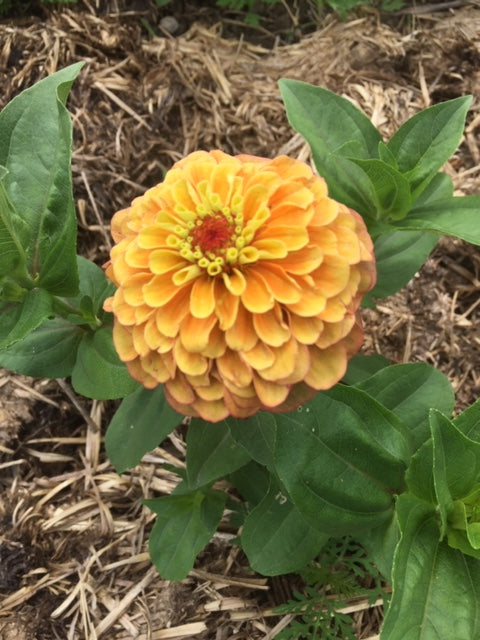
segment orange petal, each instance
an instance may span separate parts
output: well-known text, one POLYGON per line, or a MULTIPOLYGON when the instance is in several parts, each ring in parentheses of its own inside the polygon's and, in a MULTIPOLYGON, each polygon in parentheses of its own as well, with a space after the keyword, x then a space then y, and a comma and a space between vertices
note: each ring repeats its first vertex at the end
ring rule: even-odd
POLYGON ((167 248, 167 237, 179 222, 173 218, 171 220, 171 229, 167 229, 156 225, 150 226, 142 229, 138 235, 137 242, 139 247, 148 250, 160 248, 167 248))
MULTIPOLYGON (((301 382, 305 377, 310 367, 310 360, 309 347, 300 343, 297 343, 297 347, 298 351, 295 360, 295 366, 289 375, 276 380, 277 385, 278 384, 290 386, 301 382)), ((259 375, 262 375, 261 371, 259 375)))
POLYGON ((226 288, 231 294, 235 296, 239 296, 245 291, 246 285, 246 281, 244 276, 240 270, 233 268, 231 273, 223 272, 222 275, 223 281, 226 288))
POLYGON ((327 197, 321 200, 316 200, 314 204, 314 216, 312 220, 312 224, 317 225, 326 225, 335 220, 338 214, 341 209, 341 205, 333 199, 327 197))
POLYGON ((256 345, 251 349, 241 353, 241 357, 255 370, 260 370, 265 369, 273 365, 275 358, 273 351, 266 345, 262 342, 258 341, 256 345))
POLYGON ((326 322, 335 323, 341 321, 347 312, 346 306, 339 296, 332 298, 328 299, 325 307, 322 312, 319 313, 319 317, 326 322))
POLYGON ((278 302, 286 304, 294 303, 300 300, 301 294, 301 290, 296 281, 288 275, 286 273, 280 264, 267 263, 262 262, 251 268, 250 273, 254 273, 258 277, 262 279, 266 287, 271 294, 278 302))
POLYGON ((148 284, 144 285, 143 290, 145 303, 153 307, 161 307, 172 300, 179 292, 182 287, 175 284, 172 280, 172 276, 168 274, 164 274, 162 275, 155 275, 148 284))
POLYGON ((346 261, 338 256, 325 256, 325 259, 318 269, 316 269, 313 275, 315 281, 315 285, 320 293, 326 297, 330 298, 338 294, 344 290, 348 283, 350 274, 350 267, 346 261))
POLYGON ((347 314, 337 323, 331 323, 325 322, 323 330, 319 336, 315 343, 317 347, 323 349, 338 342, 349 334, 355 322, 355 316, 351 314, 347 314))
POLYGON ((116 320, 113 327, 113 341, 117 352, 120 358, 124 362, 128 362, 138 357, 138 354, 134 346, 132 334, 131 330, 128 330, 124 327, 116 320))
POLYGON ((132 336, 134 347, 138 355, 145 356, 151 351, 145 339, 144 333, 145 327, 144 325, 135 325, 132 330, 132 336))
POLYGON ((310 368, 305 378, 305 382, 311 387, 318 390, 325 390, 330 388, 338 382, 342 378, 345 373, 347 365, 347 360, 345 347, 340 343, 323 350, 313 347, 310 348, 310 368))
POLYGON ((196 279, 192 287, 190 297, 190 313, 197 318, 206 318, 212 314, 215 308, 214 283, 214 278, 205 275, 196 279))
MULTIPOLYGON (((267 241, 278 243, 288 252, 302 249, 309 241, 309 236, 306 226, 300 226, 296 219, 289 225, 278 225, 270 224, 259 231, 255 238, 254 246, 259 250, 264 247, 260 244, 267 241)), ((272 257, 277 257, 272 251, 272 257)))
POLYGON ((186 380, 185 376, 180 372, 178 372, 174 379, 165 382, 165 388, 175 401, 181 405, 191 405, 195 399, 195 395, 193 390, 186 380))
POLYGON ((158 329, 164 335, 172 338, 176 337, 179 331, 181 323, 189 311, 189 305, 190 291, 188 287, 184 287, 177 291, 169 302, 164 306, 156 310, 155 317, 158 329))
MULTIPOLYGON (((310 286, 304 284, 301 291, 301 295, 299 301, 292 304, 286 305, 292 313, 305 317, 317 316, 326 306, 326 298, 322 293, 310 286)), ((300 285, 300 280, 298 280, 298 281, 300 285)))
POLYGON ((180 340, 184 348, 188 351, 196 353, 203 353, 209 344, 210 334, 217 321, 215 314, 207 318, 195 318, 192 314, 187 314, 183 320, 180 327, 180 340))
POLYGON ((203 400, 211 401, 218 400, 222 399, 224 395, 224 385, 218 381, 214 380, 207 386, 194 386, 196 394, 203 400))
POLYGON ((260 314, 253 314, 253 326, 260 340, 269 345, 277 347, 285 343, 290 337, 290 330, 288 326, 282 319, 280 309, 278 305, 276 305, 273 310, 260 314))
POLYGON ((254 329, 252 316, 241 304, 238 309, 236 320, 232 327, 225 332, 225 337, 226 343, 230 349, 237 351, 249 350, 254 347, 257 342, 258 338, 254 329))
POLYGON ((173 350, 174 358, 177 366, 183 373, 191 375, 202 375, 207 371, 209 363, 207 358, 204 357, 197 353, 187 351, 183 346, 180 340, 176 339, 173 350))
POLYGON ((223 333, 219 328, 217 323, 213 328, 210 334, 208 343, 204 349, 202 353, 205 357, 213 359, 217 358, 223 355, 227 348, 224 331, 223 333))
POLYGON ((137 359, 127 363, 127 368, 129 373, 131 377, 141 383, 145 388, 149 389, 153 389, 157 387, 159 383, 157 379, 146 372, 143 368, 140 362, 140 359, 137 359))
POLYGON ((143 286, 149 283, 152 277, 150 273, 140 273, 130 277, 123 287, 123 296, 126 303, 133 306, 139 306, 144 304, 143 286))
POLYGON ((316 246, 311 245, 302 249, 301 250, 289 253, 287 257, 281 260, 279 264, 284 271, 287 272, 300 275, 308 274, 315 270, 321 263, 323 259, 323 255, 319 248, 316 246))
POLYGON ((254 376, 253 383, 260 401, 266 408, 274 407, 284 402, 289 392, 289 387, 276 384, 265 380, 258 376, 254 376))
POLYGON ((231 328, 236 321, 239 305, 239 297, 234 295, 227 289, 221 280, 215 279, 214 293, 216 305, 215 308, 215 312, 219 320, 220 328, 225 331, 231 328))
POLYGON ((140 361, 142 368, 146 373, 157 381, 157 384, 165 382, 171 378, 171 372, 164 359, 158 354, 150 352, 148 356, 141 358, 140 361))
POLYGON ((197 398, 193 404, 193 407, 201 418, 209 422, 215 423, 228 418, 229 412, 223 400, 218 400, 214 401, 197 398))
POLYGON ((235 385, 239 387, 246 387, 252 382, 252 373, 251 369, 239 356, 235 351, 227 350, 225 354, 216 360, 217 367, 219 374, 222 379, 226 379, 230 381, 235 385))
POLYGON ((313 344, 318 338, 323 328, 323 321, 316 317, 303 317, 295 314, 291 314, 289 323, 293 336, 300 342, 304 344, 313 344))
POLYGON ((153 317, 148 320, 144 326, 144 338, 150 350, 160 353, 165 353, 171 350, 173 343, 173 339, 165 336, 158 329, 155 317, 153 317))
POLYGON ((263 378, 270 381, 274 381, 288 377, 295 369, 298 352, 298 347, 296 339, 292 338, 283 345, 277 348, 272 348, 275 359, 274 363, 269 367, 260 371, 259 375, 263 378))
POLYGON ((128 265, 135 268, 142 269, 146 269, 148 268, 150 252, 144 249, 139 248, 136 243, 132 242, 127 249, 125 253, 125 260, 128 265))
POLYGON ((246 287, 241 297, 242 303, 249 311, 257 313, 262 313, 271 309, 274 305, 274 298, 267 287, 264 279, 255 272, 255 268, 251 267, 246 274, 246 287))
POLYGON ((286 257, 288 252, 286 244, 280 240, 269 237, 264 239, 255 239, 251 248, 255 248, 258 252, 257 259, 280 259, 286 257))

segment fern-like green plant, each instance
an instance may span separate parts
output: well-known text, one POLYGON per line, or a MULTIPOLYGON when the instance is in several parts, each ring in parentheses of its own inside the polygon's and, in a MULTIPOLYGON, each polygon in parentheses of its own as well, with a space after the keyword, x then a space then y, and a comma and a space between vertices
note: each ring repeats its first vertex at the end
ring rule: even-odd
POLYGON ((370 605, 382 598, 386 601, 388 597, 384 589, 380 574, 363 548, 349 537, 333 539, 324 547, 320 556, 299 573, 305 584, 302 590, 294 593, 294 599, 276 608, 275 613, 295 615, 294 621, 276 636, 276 640, 311 640, 316 637, 325 640, 356 640, 351 615, 341 611, 348 599, 358 596, 368 597, 370 605))

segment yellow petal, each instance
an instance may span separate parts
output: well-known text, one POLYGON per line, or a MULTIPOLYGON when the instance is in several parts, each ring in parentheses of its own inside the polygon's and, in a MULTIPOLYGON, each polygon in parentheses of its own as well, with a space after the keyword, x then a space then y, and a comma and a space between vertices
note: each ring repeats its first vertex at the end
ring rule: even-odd
POLYGON ((159 383, 157 379, 146 372, 143 368, 140 362, 140 358, 138 358, 130 362, 127 362, 127 368, 129 373, 131 377, 141 383, 145 388, 149 389, 153 389, 157 387, 159 383))
POLYGON ((146 373, 157 381, 157 383, 163 383, 170 379, 171 375, 171 372, 164 359, 159 354, 150 352, 148 356, 141 358, 140 361, 142 368, 146 373))
POLYGON ((144 339, 150 350, 160 353, 165 353, 171 350, 173 343, 173 339, 165 336, 158 329, 155 317, 153 317, 148 320, 144 326, 144 339))
POLYGON ((150 252, 144 249, 139 248, 135 242, 131 242, 125 253, 125 260, 128 265, 135 268, 144 270, 148 268, 150 252))
POLYGON ((274 309, 261 314, 253 314, 253 326, 260 340, 269 345, 277 347, 285 343, 290 337, 290 330, 287 324, 283 321, 280 308, 277 304, 274 309))
POLYGON ((256 237, 252 248, 254 248, 258 251, 258 255, 257 259, 280 259, 286 257, 288 252, 286 244, 280 240, 272 238, 258 239, 256 237))
POLYGON ((224 354, 227 348, 224 331, 223 333, 219 328, 217 323, 213 328, 210 334, 208 343, 204 349, 202 353, 205 357, 213 359, 217 358, 224 354))
POLYGON ((218 381, 214 380, 207 386, 194 386, 196 394, 203 400, 210 401, 219 400, 223 398, 224 394, 224 386, 218 381))
POLYGON ((233 268, 231 273, 225 272, 222 273, 222 277, 226 288, 231 294, 235 296, 239 296, 245 291, 246 285, 246 281, 244 276, 240 270, 233 268))
MULTIPOLYGON (((167 238, 170 232, 168 230, 157 225, 153 225, 142 229, 138 236, 137 242, 139 247, 148 250, 160 248, 167 248, 167 238)), ((173 230, 178 223, 177 219, 172 219, 171 225, 173 230)))
POLYGON ((309 241, 309 236, 306 226, 300 226, 297 220, 293 219, 290 225, 278 225, 270 224, 259 231, 255 238, 254 246, 260 250, 264 248, 262 244, 270 242, 277 244, 285 250, 285 254, 281 256, 276 256, 272 251, 270 255, 264 256, 262 252, 261 257, 284 257, 286 252, 295 251, 303 248, 309 241))
POLYGON ((325 308, 319 313, 319 317, 326 322, 335 323, 341 321, 347 312, 346 307, 340 296, 336 296, 336 297, 328 299, 326 303, 325 308))
POLYGON ((188 383, 185 377, 181 372, 178 372, 174 379, 169 380, 165 382, 165 389, 180 406, 192 404, 195 399, 195 395, 192 388, 188 383))
POLYGON ((181 287, 173 282, 171 275, 167 274, 155 275, 148 284, 144 285, 143 290, 145 303, 153 307, 161 307, 172 300, 180 291, 181 287))
POLYGON ((152 277, 150 273, 142 273, 131 276, 122 288, 123 292, 123 296, 126 303, 133 306, 139 306, 144 304, 143 286, 149 283, 152 277))
POLYGON ((349 334, 355 322, 355 315, 349 314, 342 318, 338 323, 331 323, 325 322, 322 333, 318 337, 315 343, 319 348, 323 349, 338 342, 349 334))
POLYGON ((340 204, 331 198, 324 198, 324 199, 315 201, 314 206, 314 216, 312 220, 312 225, 326 225, 335 220, 340 210, 340 204))
POLYGON ((347 360, 345 347, 340 343, 323 350, 313 347, 310 348, 310 368, 305 378, 305 382, 311 387, 318 390, 325 390, 330 388, 338 382, 342 378, 345 373, 347 365, 347 360))
MULTIPOLYGON (((278 384, 290 386, 299 383, 304 379, 310 367, 310 360, 309 347, 300 343, 297 343, 297 352, 294 369, 287 376, 280 378, 275 381, 278 384)), ((259 375, 262 375, 261 371, 259 375)))
POLYGON ((165 249, 158 249, 150 252, 149 267, 152 273, 157 274, 164 274, 174 270, 179 270, 185 267, 188 267, 189 263, 182 257, 178 251, 165 249))
POLYGON ((214 282, 214 278, 204 275, 195 280, 192 287, 190 297, 190 313, 197 318, 207 318, 212 314, 215 308, 214 282))
POLYGON ((145 356, 151 351, 145 339, 144 333, 145 327, 144 325, 138 325, 133 327, 132 332, 132 336, 134 347, 138 355, 145 356))
MULTIPOLYGON (((303 317, 310 317, 315 316, 325 309, 326 303, 326 298, 321 292, 308 285, 304 284, 301 290, 300 298, 297 302, 286 305, 293 314, 297 314, 303 317)), ((297 280, 298 284, 302 281, 297 280)))
POLYGON ((315 270, 321 263, 323 259, 323 255, 320 249, 316 246, 311 245, 298 251, 290 252, 286 258, 282 259, 279 265, 286 273, 298 274, 299 275, 308 274, 315 270))
POLYGON ((218 400, 214 401, 197 398, 193 404, 193 407, 198 414, 203 420, 214 423, 218 422, 227 418, 229 414, 229 412, 223 400, 218 400))

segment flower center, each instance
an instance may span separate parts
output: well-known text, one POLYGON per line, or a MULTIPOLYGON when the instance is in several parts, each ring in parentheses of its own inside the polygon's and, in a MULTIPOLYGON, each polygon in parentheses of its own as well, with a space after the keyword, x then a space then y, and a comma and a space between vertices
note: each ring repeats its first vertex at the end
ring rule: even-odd
POLYGON ((210 252, 215 253, 219 250, 227 247, 234 231, 230 222, 222 215, 211 215, 205 217, 202 221, 200 225, 194 228, 192 234, 192 246, 198 246, 203 253, 210 252))

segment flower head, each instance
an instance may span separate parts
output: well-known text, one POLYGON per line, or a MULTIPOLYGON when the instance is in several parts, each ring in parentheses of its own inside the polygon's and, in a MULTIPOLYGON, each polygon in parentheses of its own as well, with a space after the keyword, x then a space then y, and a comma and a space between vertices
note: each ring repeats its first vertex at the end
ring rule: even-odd
POLYGON ((220 151, 192 153, 172 167, 162 182, 134 200, 131 207, 117 212, 112 220, 113 247, 106 274, 118 286, 114 296, 107 300, 104 307, 114 313, 114 343, 121 359, 126 362, 131 375, 149 389, 163 383, 168 402, 181 413, 216 422, 228 416, 246 417, 260 410, 286 411, 311 398, 317 390, 330 388, 344 375, 348 359, 359 349, 363 338, 357 312, 362 296, 374 285, 375 273, 372 243, 360 215, 328 197, 325 181, 314 175, 308 165, 284 156, 272 160, 246 155, 232 157, 220 151))

